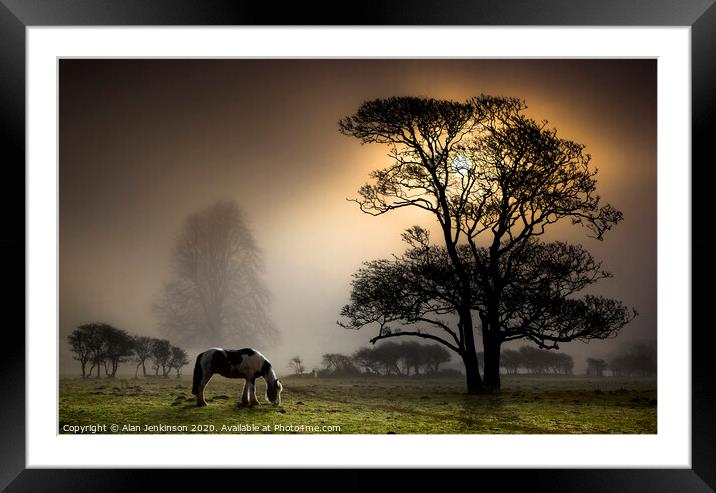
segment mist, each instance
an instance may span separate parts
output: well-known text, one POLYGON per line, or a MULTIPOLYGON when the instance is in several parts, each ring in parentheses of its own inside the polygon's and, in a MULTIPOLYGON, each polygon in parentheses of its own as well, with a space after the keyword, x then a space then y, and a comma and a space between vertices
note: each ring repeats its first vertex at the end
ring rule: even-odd
MULTIPOLYGON (((352 353, 376 335, 374 329, 348 330, 337 325, 341 308, 349 299, 351 275, 366 261, 402 253, 401 231, 415 224, 432 228, 432 217, 404 209, 378 218, 363 214, 350 200, 373 171, 385 164, 387 148, 363 145, 338 133, 337 122, 367 100, 398 95, 415 95, 461 100, 483 93, 524 98, 531 117, 548 120, 561 136, 585 144, 598 171, 598 194, 624 212, 624 219, 602 242, 588 238, 580 227, 559 224, 547 237, 584 244, 614 277, 597 283, 595 292, 621 300, 640 313, 614 340, 564 343, 561 350, 573 356, 576 373, 584 373, 586 357, 607 358, 635 342, 656 339, 656 62, 652 60, 462 60, 61 60, 60 65, 60 302, 59 325, 60 373, 78 373, 65 337, 80 324, 103 321, 135 335, 164 336, 154 306, 172 274, 172 251, 188 217, 221 201, 236 203, 262 257, 261 281, 267 292, 266 314, 279 334, 259 347, 279 371, 287 372, 290 358, 299 354, 309 371, 320 366, 323 353, 352 353)), ((190 359, 205 347, 188 347, 190 359)), ((516 349, 525 343, 517 340, 504 346, 516 349)), ((129 363, 119 373, 134 371, 129 363)))

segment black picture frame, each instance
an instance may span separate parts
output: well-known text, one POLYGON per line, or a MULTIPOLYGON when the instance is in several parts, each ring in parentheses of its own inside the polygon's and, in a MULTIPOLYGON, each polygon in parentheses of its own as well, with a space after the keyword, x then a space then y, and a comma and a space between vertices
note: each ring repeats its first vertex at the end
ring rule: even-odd
MULTIPOLYGON (((0 228, 0 245, 7 290, 3 300, 4 311, 20 319, 5 325, 0 360, 4 396, 0 422, 0 487, 9 491, 114 491, 143 490, 148 480, 161 480, 163 489, 182 491, 207 482, 209 473, 189 470, 58 470, 25 468, 25 347, 24 328, 25 312, 25 28, 30 26, 205 25, 446 25, 657 26, 691 26, 692 54, 692 266, 692 319, 692 469, 598 470, 471 470, 465 481, 475 480, 484 485, 501 480, 502 489, 558 492, 569 491, 596 491, 701 492, 716 491, 716 427, 711 419, 716 408, 716 386, 710 366, 714 345, 708 310, 711 301, 707 281, 714 278, 716 245, 708 229, 713 168, 710 125, 716 116, 716 0, 564 0, 528 1, 520 0, 364 1, 360 3, 334 3, 327 7, 299 2, 282 5, 271 2, 241 2, 226 0, 0 0, 0 135, 3 190, 0 196, 4 227, 0 228)), ((252 474, 254 485, 242 478, 240 484, 246 487, 293 488, 336 489, 335 482, 309 478, 313 471, 291 471, 285 474, 266 471, 252 474)), ((374 487, 376 471, 352 470, 340 472, 341 490, 360 490, 374 487)), ((456 485, 452 472, 448 485, 442 472, 417 470, 406 476, 426 487, 456 485)), ((211 472, 211 480, 236 481, 241 472, 228 470, 211 472)), ((689 328, 674 328, 674 336, 686 336, 689 328)))

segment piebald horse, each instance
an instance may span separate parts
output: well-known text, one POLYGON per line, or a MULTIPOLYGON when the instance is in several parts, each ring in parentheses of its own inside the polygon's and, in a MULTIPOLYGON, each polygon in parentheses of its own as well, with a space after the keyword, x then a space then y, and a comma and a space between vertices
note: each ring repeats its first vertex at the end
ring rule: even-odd
POLYGON ((266 397, 271 404, 278 405, 281 401, 280 395, 283 388, 270 362, 259 352, 250 348, 231 350, 220 348, 211 348, 197 355, 194 371, 192 392, 197 398, 197 406, 206 406, 207 404, 204 398, 204 388, 215 373, 227 378, 244 378, 245 382, 241 401, 243 406, 259 405, 255 391, 255 382, 257 378, 263 377, 267 385, 266 397))

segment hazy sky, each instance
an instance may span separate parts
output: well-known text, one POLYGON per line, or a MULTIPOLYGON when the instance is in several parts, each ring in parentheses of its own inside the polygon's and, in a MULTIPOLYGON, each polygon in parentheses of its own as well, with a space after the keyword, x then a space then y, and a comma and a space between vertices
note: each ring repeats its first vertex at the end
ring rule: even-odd
POLYGON ((244 211, 264 256, 266 283, 272 294, 271 315, 282 333, 281 344, 264 352, 282 370, 291 356, 301 354, 309 367, 318 366, 322 352, 350 352, 376 334, 374 330, 349 331, 336 325, 341 306, 348 301, 350 276, 364 261, 402 252, 401 230, 414 224, 433 226, 430 216, 404 209, 382 217, 367 216, 345 198, 354 197, 371 170, 387 165, 385 146, 364 145, 337 132, 337 120, 352 113, 366 99, 410 95, 462 100, 481 93, 525 98, 530 116, 556 127, 560 136, 585 144, 598 170, 598 194, 624 212, 625 220, 601 242, 587 238, 583 229, 567 225, 556 227, 550 237, 583 243, 616 277, 601 282, 594 291, 621 299, 640 313, 615 341, 563 344, 581 368, 584 355, 604 356, 624 342, 656 335, 656 61, 650 60, 61 60, 60 65, 60 308, 61 371, 76 370, 64 340, 74 326, 100 320, 136 333, 159 335, 151 306, 170 273, 168 255, 187 215, 223 199, 235 200, 244 211))

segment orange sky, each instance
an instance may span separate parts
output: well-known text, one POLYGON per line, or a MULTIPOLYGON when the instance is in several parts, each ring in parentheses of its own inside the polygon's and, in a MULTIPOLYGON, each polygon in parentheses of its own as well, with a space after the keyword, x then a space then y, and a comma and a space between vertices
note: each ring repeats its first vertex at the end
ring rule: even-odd
MULTIPOLYGON (((623 341, 656 336, 656 62, 652 60, 462 60, 63 60, 60 65, 60 336, 62 340, 78 324, 100 319, 135 333, 155 334, 157 323, 149 308, 169 273, 169 252, 187 214, 221 199, 235 199, 245 212, 265 258, 267 284, 273 295, 271 313, 283 336, 281 345, 267 352, 279 367, 297 352, 313 367, 325 351, 351 351, 371 338, 371 331, 350 332, 335 325, 340 307, 347 301, 350 276, 363 261, 401 252, 400 231, 413 224, 431 225, 429 217, 404 209, 378 219, 363 214, 345 198, 353 196, 371 170, 386 165, 385 149, 379 145, 364 146, 337 131, 337 119, 350 114, 366 99, 404 94, 461 100, 481 93, 525 98, 534 119, 547 119, 560 135, 585 144, 598 170, 599 194, 624 212, 625 220, 601 243, 588 239, 580 228, 559 225, 550 237, 584 243, 616 276, 600 284, 596 290, 636 307, 640 315, 615 342, 564 345, 566 351, 576 355, 605 355, 623 341)), ((75 368, 65 349, 61 353, 62 371, 75 368)))

